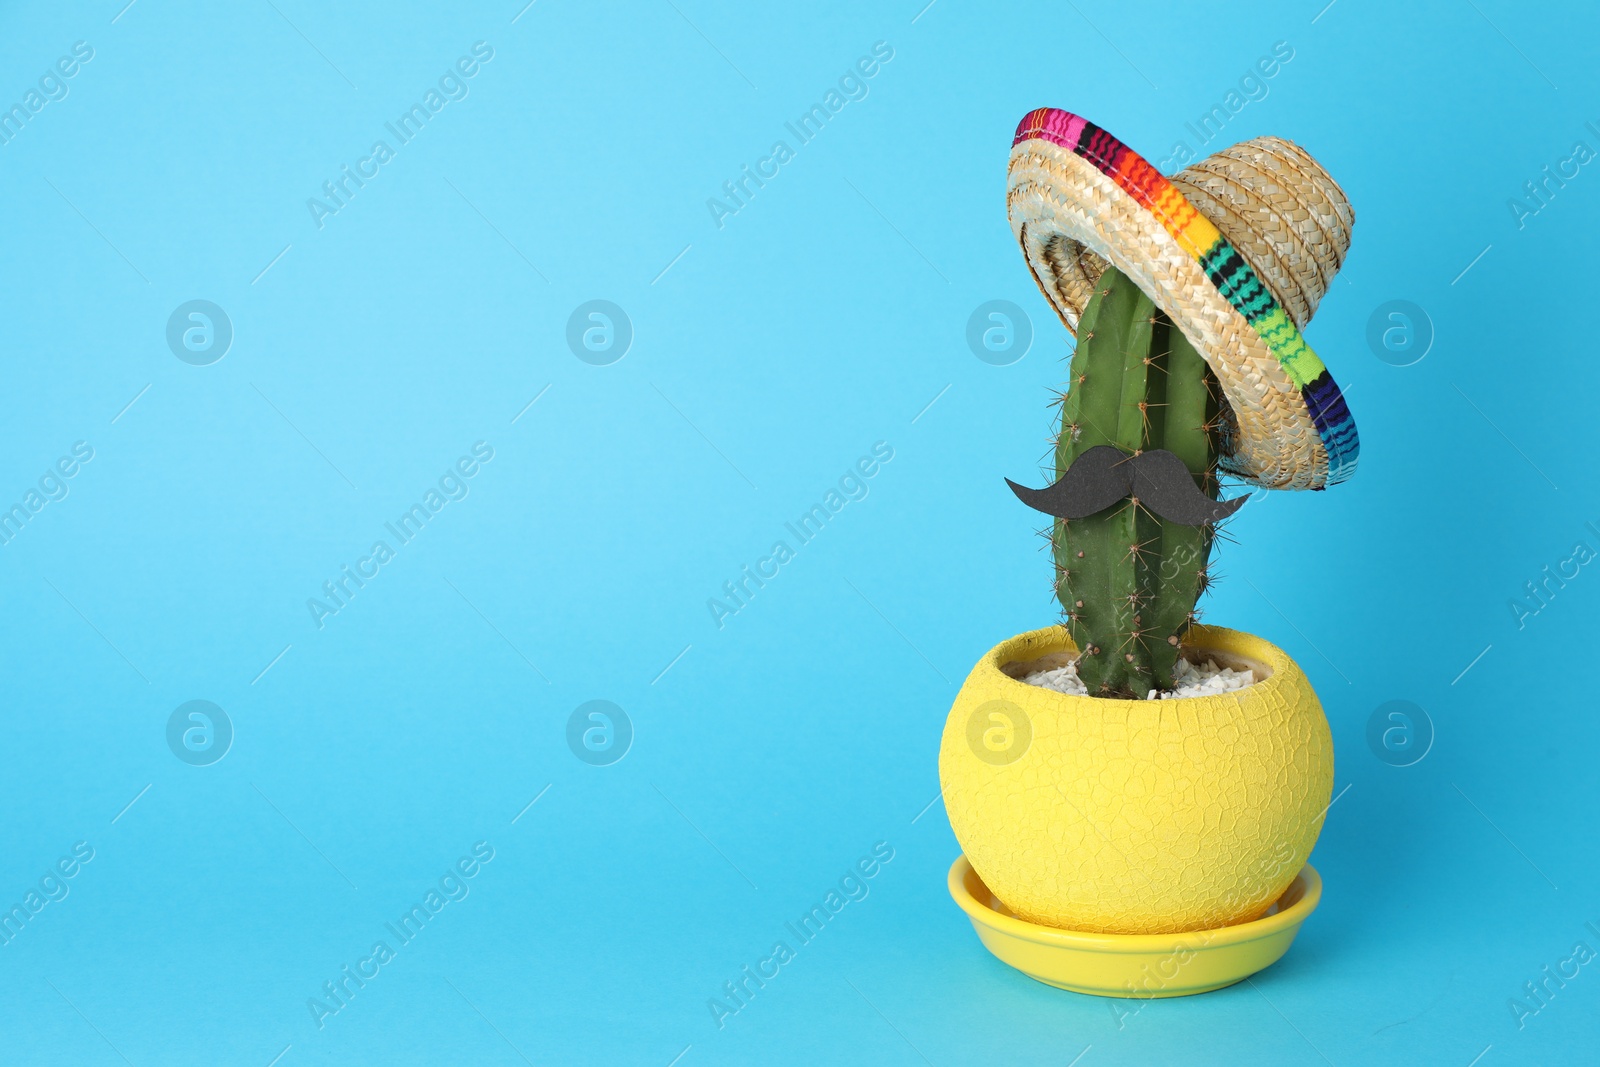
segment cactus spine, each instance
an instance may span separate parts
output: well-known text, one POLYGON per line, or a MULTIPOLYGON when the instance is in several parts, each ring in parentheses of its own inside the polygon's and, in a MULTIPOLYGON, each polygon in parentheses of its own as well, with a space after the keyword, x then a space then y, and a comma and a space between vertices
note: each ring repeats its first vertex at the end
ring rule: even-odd
MULTIPOLYGON (((1182 637, 1195 617, 1195 604, 1208 582, 1207 564, 1215 530, 1209 526, 1187 526, 1162 520, 1130 498, 1088 518, 1055 521, 1052 538, 1057 577, 1056 588, 1072 638, 1082 652, 1077 672, 1091 694, 1143 699, 1150 689, 1171 689, 1182 637)), ((1130 454, 1163 447, 1182 458, 1204 493, 1217 499, 1218 388, 1207 365, 1187 339, 1133 282, 1114 268, 1107 268, 1081 318, 1068 389, 1061 400, 1061 431, 1055 451, 1058 479, 1081 452, 1098 445, 1112 445, 1130 454)))

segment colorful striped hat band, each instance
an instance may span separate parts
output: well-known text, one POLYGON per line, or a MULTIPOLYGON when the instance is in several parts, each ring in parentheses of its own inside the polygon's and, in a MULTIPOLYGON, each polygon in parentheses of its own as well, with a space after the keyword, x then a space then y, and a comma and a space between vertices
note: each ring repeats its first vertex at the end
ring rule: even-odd
POLYGON ((1057 109, 1039 109, 1025 116, 1014 139, 1009 168, 1008 215, 1039 287, 1072 333, 1108 262, 1129 277, 1170 317, 1206 360, 1224 391, 1228 416, 1223 438, 1223 471, 1268 488, 1321 489, 1351 476, 1360 446, 1354 421, 1335 382, 1300 334, 1344 258, 1354 219, 1342 190, 1303 149, 1279 138, 1259 138, 1229 148, 1169 178, 1115 138, 1079 116, 1057 109))

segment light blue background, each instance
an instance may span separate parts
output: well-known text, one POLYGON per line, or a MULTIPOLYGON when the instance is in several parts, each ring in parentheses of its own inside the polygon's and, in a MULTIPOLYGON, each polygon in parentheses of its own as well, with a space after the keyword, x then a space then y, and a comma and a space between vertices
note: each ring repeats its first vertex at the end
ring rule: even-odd
POLYGON ((12 103, 80 39, 95 56, 1 151, 0 500, 9 508, 78 440, 95 456, 0 552, 4 681, 0 902, 10 905, 79 840, 96 855, 0 954, 0 1059, 19 1064, 811 1064, 1543 1064, 1590 1059, 1600 1032, 1600 970, 1589 965, 1521 1028, 1507 1003, 1600 923, 1593 672, 1599 580, 1584 569, 1519 628, 1509 602, 1600 522, 1594 461, 1593 255, 1600 177, 1586 166, 1520 229, 1507 203, 1600 120, 1594 14, 1582 5, 1472 2, 1182 5, 815 3, 774 10, 710 0, 433 4, 97 0, 0 11, 0 102, 12 103), (1349 394, 1365 443, 1359 476, 1329 493, 1266 496, 1232 523, 1206 617, 1277 641, 1310 672, 1334 728, 1339 793, 1315 856, 1327 895, 1288 956, 1250 986, 1137 1008, 1033 984, 984 953, 944 886, 957 847, 936 798, 939 730, 964 672, 993 643, 1056 618, 1036 523, 1001 481, 1037 474, 1068 339, 1029 279, 1005 222, 1003 177, 1015 122, 1041 104, 1080 111, 1158 161, 1279 40, 1295 55, 1204 151, 1268 132, 1306 144, 1346 188, 1359 213, 1353 250, 1308 335, 1349 394), (496 850, 469 888, 320 1030, 306 1005, 479 840, 496 850), (878 841, 895 856, 828 928, 719 1031, 706 1006, 878 841), (494 459, 321 630, 305 605, 479 440, 494 459), (880 440, 895 457, 740 613, 716 627, 706 604, 880 440), (480 40, 495 57, 321 230, 305 205, 480 40), (868 87, 719 230, 705 202, 752 164, 878 40, 895 50, 868 87), (1368 715, 1392 698, 1427 709, 1437 741, 1415 767, 1388 767, 1365 744, 1368 715), (186 766, 166 747, 167 716, 191 698, 223 706, 237 735, 220 763, 186 766), (594 768, 567 749, 567 716, 592 698, 623 706, 637 734, 622 762, 594 768), (220 363, 191 367, 166 347, 167 316, 191 298, 225 307, 236 335, 220 363), (995 368, 966 348, 967 315, 993 298, 1022 305, 1036 333, 1022 361, 995 368), (636 336, 621 362, 593 367, 566 347, 567 316, 591 298, 625 307, 636 336), (1367 318, 1392 298, 1422 305, 1436 335, 1426 359, 1401 369, 1368 349, 1367 318))

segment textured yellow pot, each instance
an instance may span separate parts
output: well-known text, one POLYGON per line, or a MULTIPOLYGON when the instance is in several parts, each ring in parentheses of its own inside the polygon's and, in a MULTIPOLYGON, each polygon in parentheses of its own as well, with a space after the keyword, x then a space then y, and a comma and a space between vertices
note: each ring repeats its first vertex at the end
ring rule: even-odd
POLYGON ((969 863, 996 897, 1023 920, 1071 930, 1139 934, 1213 929, 1261 917, 1300 872, 1316 842, 1331 795, 1334 754, 1327 721, 1307 678, 1285 652, 1259 638, 1227 629, 1193 626, 1187 643, 1223 665, 1256 669, 1257 684, 1225 695, 1142 702, 1071 696, 1020 682, 1025 667, 1062 665, 1077 655, 1065 628, 1055 627, 1020 635, 993 648, 975 666, 957 696, 942 737, 940 771, 945 808, 969 863))

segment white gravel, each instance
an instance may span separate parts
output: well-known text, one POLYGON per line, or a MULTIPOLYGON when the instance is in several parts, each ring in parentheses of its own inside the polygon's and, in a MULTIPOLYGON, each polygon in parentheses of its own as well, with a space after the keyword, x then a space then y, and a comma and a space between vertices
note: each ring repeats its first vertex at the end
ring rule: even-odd
MULTIPOLYGON (((1179 659, 1175 675, 1176 688, 1170 691, 1150 690, 1146 699, 1167 699, 1219 694, 1243 688, 1256 682, 1252 670, 1239 671, 1219 666, 1212 660, 1197 665, 1185 659, 1179 659)), ((1075 661, 1063 667, 1033 672, 1021 678, 1025 683, 1072 695, 1088 696, 1087 689, 1078 677, 1075 661)))

